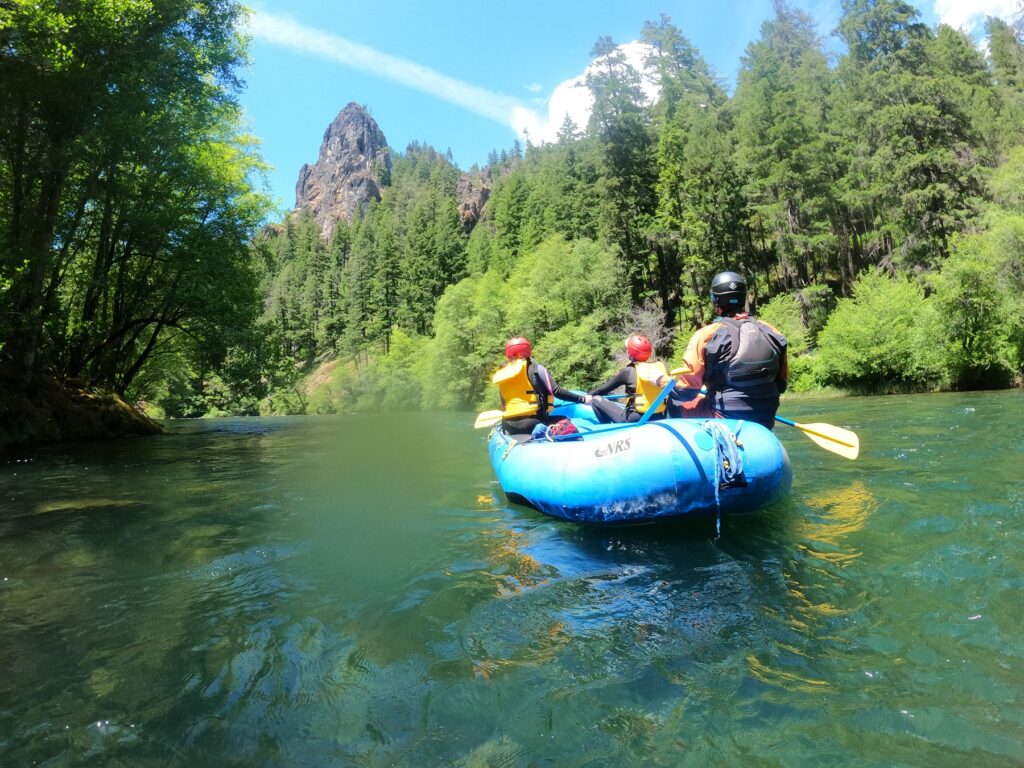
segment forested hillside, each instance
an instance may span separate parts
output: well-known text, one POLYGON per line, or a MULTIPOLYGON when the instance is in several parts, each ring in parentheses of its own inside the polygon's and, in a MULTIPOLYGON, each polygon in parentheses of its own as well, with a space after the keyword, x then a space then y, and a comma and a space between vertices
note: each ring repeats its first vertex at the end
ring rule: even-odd
POLYGON ((790 336, 795 390, 829 387, 861 392, 1004 386, 1020 382, 1024 360, 1024 196, 1024 52, 1019 31, 996 19, 988 21, 988 57, 959 31, 924 26, 911 6, 897 0, 850 0, 837 31, 846 52, 831 60, 808 15, 781 2, 745 53, 734 95, 727 94, 692 44, 666 17, 645 24, 641 38, 651 47, 647 66, 660 85, 660 99, 647 104, 640 89, 640 73, 629 67, 610 39, 599 40, 593 51, 601 63, 586 79, 595 101, 589 126, 564 125, 557 143, 503 152, 478 172, 494 183, 484 218, 467 235, 460 231, 453 201, 457 169, 430 148, 414 146, 397 156, 380 203, 338 228, 330 244, 320 241, 310 216, 294 215, 258 247, 268 263, 266 321, 283 356, 273 409, 321 411, 413 407, 468 408, 489 402, 488 374, 500 363, 503 340, 524 333, 560 379, 584 387, 614 368, 624 335, 644 331, 670 359, 695 327, 709 320, 708 283, 713 272, 733 267, 750 277, 756 310, 790 336), (329 359, 307 398, 300 378, 329 359))
POLYGON ((790 336, 793 390, 833 387, 856 392, 1019 385, 1024 373, 1024 56, 1021 28, 991 19, 984 53, 958 30, 925 27, 913 7, 899 0, 844 0, 835 55, 803 12, 782 2, 747 48, 732 95, 667 16, 643 25, 647 69, 661 90, 652 104, 612 39, 598 39, 586 83, 595 101, 589 125, 563 124, 557 143, 515 145, 465 173, 433 148, 414 144, 375 166, 380 195, 336 222, 328 241, 311 210, 263 228, 267 204, 251 187, 260 162, 239 127, 237 68, 244 59, 244 42, 236 34, 240 8, 227 0, 142 0, 69 11, 18 1, 0 8, 0 364, 9 388, 27 388, 39 372, 115 390, 170 415, 324 412, 388 408, 471 408, 490 402, 489 374, 498 366, 505 337, 523 333, 563 384, 587 386, 615 368, 624 335, 638 330, 654 339, 659 353, 673 361, 692 329, 708 321, 710 275, 727 267, 747 274, 755 311, 790 336), (468 176, 491 191, 480 220, 460 217, 458 189, 468 176))

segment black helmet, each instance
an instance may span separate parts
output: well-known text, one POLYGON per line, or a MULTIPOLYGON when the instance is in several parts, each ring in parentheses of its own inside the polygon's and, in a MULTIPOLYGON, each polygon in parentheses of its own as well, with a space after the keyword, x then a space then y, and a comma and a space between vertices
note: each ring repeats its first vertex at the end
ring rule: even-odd
POLYGON ((732 313, 743 310, 746 300, 746 281, 740 274, 732 271, 716 273, 711 282, 711 301, 723 310, 732 313))

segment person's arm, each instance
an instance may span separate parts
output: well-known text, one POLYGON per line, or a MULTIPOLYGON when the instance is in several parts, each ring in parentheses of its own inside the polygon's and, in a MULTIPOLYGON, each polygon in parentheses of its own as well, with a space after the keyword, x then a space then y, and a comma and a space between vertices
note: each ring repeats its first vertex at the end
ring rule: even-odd
POLYGON ((683 357, 683 361, 680 367, 673 370, 683 388, 690 389, 699 389, 703 386, 705 369, 705 348, 709 339, 716 332, 720 325, 719 323, 713 323, 696 331, 691 337, 683 357))
POLYGON ((579 393, 561 387, 556 383, 554 383, 554 390, 553 394, 555 398, 577 403, 586 403, 590 401, 592 395, 579 393))
MULTIPOLYGON (((684 390, 697 390, 703 386, 703 374, 705 374, 705 348, 708 344, 708 340, 713 336, 718 329, 720 324, 714 323, 698 330, 690 337, 690 341, 683 353, 683 360, 679 367, 672 369, 672 375, 679 378, 673 395, 684 390)), ((665 386, 669 382, 664 379, 657 382, 657 386, 665 386)))
POLYGON ((626 387, 628 392, 628 386, 632 383, 630 374, 631 370, 628 366, 619 371, 605 382, 597 387, 589 390, 588 394, 593 395, 605 395, 620 387, 626 387))
MULTIPOLYGON (((536 364, 536 376, 539 383, 542 383, 549 396, 571 402, 578 403, 584 403, 589 402, 590 396, 562 388, 555 381, 548 370, 543 365, 536 364)), ((551 407, 555 404, 551 402, 551 407)))
POLYGON ((702 328, 693 334, 684 353, 683 362, 679 368, 673 369, 672 373, 678 377, 675 387, 670 397, 672 404, 684 412, 699 411, 707 395, 707 389, 704 383, 704 377, 706 370, 706 349, 708 342, 720 327, 720 323, 716 322, 702 328))

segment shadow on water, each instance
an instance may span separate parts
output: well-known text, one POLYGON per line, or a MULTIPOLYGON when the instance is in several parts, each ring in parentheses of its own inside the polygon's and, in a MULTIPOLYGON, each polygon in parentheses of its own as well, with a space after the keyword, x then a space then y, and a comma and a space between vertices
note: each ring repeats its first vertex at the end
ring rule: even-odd
POLYGON ((594 598, 589 615, 593 620, 651 621, 677 628, 689 636, 697 634, 712 636, 718 628, 750 620, 751 603, 766 581, 777 582, 781 567, 793 547, 792 537, 798 533, 792 521, 793 505, 787 501, 756 514, 724 518, 720 535, 716 535, 714 516, 630 526, 596 526, 546 519, 526 508, 511 507, 510 527, 522 536, 521 551, 553 574, 552 583, 587 585, 580 593, 594 598))

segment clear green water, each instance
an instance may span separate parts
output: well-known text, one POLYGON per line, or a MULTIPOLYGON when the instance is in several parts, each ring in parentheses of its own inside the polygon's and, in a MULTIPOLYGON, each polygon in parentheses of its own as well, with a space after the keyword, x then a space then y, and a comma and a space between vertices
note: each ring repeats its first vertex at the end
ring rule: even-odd
POLYGON ((725 521, 718 541, 711 525, 596 529, 556 521, 504 503, 487 462, 484 432, 471 429, 472 414, 222 421, 174 424, 168 436, 15 456, 0 465, 0 766, 718 766, 1021 766, 1024 753, 1024 392, 799 402, 782 410, 790 418, 851 426, 862 436, 862 459, 851 463, 824 451, 792 428, 778 427, 796 472, 791 497, 760 515, 725 521))

